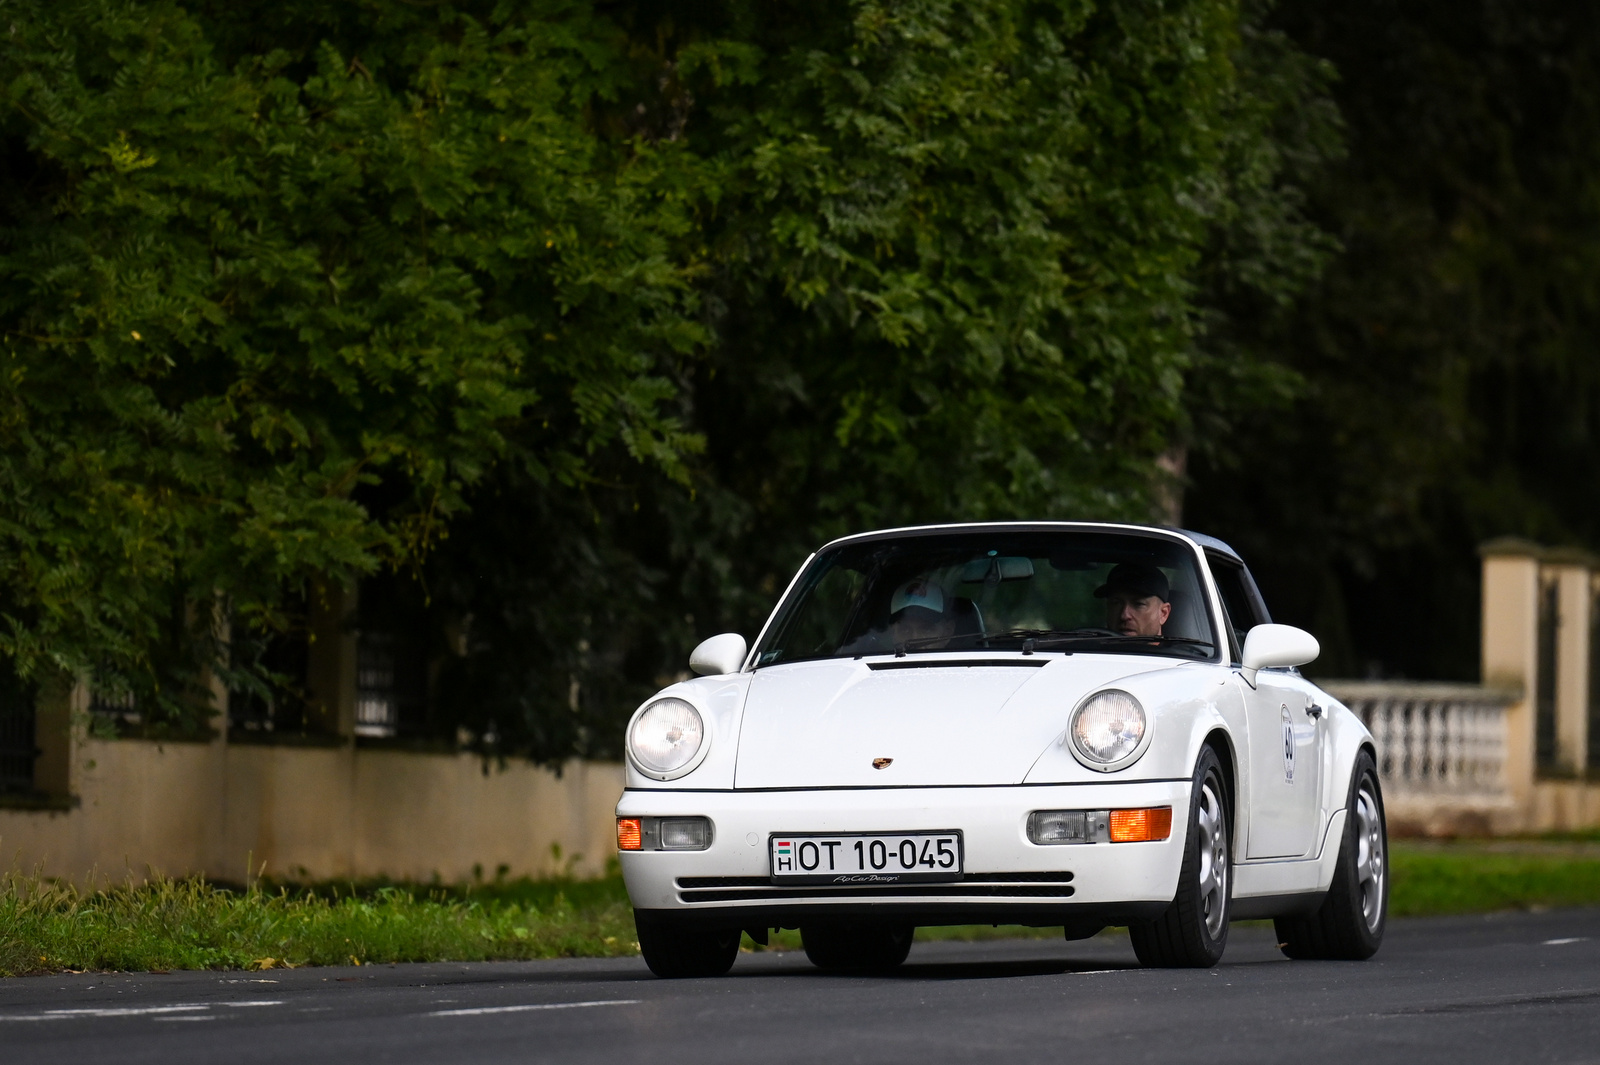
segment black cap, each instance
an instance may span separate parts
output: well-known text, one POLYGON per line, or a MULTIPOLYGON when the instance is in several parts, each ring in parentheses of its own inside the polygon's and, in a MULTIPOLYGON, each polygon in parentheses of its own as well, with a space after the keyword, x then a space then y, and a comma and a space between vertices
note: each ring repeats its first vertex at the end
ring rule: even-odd
POLYGON ((1158 598, 1165 602, 1170 601, 1170 586, 1166 575, 1156 566, 1146 563, 1122 563, 1115 566, 1110 572, 1105 583, 1093 593, 1096 598, 1105 598, 1113 592, 1158 598))

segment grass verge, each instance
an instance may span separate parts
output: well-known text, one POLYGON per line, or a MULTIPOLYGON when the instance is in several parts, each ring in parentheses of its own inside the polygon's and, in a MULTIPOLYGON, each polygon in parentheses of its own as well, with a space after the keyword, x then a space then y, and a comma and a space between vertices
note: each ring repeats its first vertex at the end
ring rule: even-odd
POLYGON ((1400 917, 1600 905, 1600 848, 1567 849, 1554 840, 1524 841, 1520 849, 1516 841, 1470 841, 1446 843, 1395 841, 1391 846, 1391 914, 1400 917))
MULTIPOLYGON (((90 892, 14 874, 0 880, 0 975, 86 970, 255 969, 317 965, 616 956, 637 953, 632 917, 620 879, 517 881, 460 887, 377 884, 230 888, 198 880, 157 879, 90 892)), ((1600 848, 1584 836, 1524 841, 1394 842, 1391 853, 1393 915, 1406 916, 1600 904, 1600 848)), ((1059 936, 1057 928, 960 926, 919 930, 919 939, 968 940, 1059 936)), ((773 949, 797 949, 799 934, 784 930, 771 940, 773 949)))
POLYGON ((258 969, 307 965, 371 964, 380 962, 515 959, 636 954, 632 916, 619 880, 530 882, 469 890, 393 886, 230 889, 197 879, 173 880, 162 878, 89 893, 27 877, 11 876, 0 882, 0 975, 15 975, 70 970, 258 969))

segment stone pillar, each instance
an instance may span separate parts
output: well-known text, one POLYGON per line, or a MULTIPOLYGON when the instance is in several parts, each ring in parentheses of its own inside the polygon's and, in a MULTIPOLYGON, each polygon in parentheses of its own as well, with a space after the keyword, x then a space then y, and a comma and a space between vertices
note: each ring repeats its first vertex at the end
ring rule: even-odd
POLYGON ((312 591, 309 656, 307 682, 311 705, 308 709, 308 728, 323 734, 350 737, 354 735, 357 680, 357 635, 354 622, 357 603, 356 588, 336 585, 321 585, 312 591))
POLYGON ((1588 651, 1588 710, 1586 716, 1586 747, 1584 763, 1587 775, 1593 780, 1600 781, 1600 568, 1590 573, 1590 597, 1587 611, 1590 639, 1588 651))
POLYGON ((67 675, 43 680, 39 686, 35 714, 35 745, 39 752, 34 769, 34 786, 36 791, 54 800, 71 800, 78 792, 78 753, 82 723, 88 711, 89 690, 86 684, 74 683, 67 675))
POLYGON ((1481 640, 1482 682, 1487 686, 1521 692, 1516 702, 1506 711, 1506 784, 1516 805, 1527 810, 1532 799, 1535 772, 1535 725, 1539 572, 1540 547, 1527 541, 1507 538, 1487 542, 1479 548, 1483 562, 1481 640))
MULTIPOLYGON (((205 687, 209 696, 209 707, 213 713, 214 726, 221 744, 227 744, 230 722, 229 709, 230 693, 225 680, 213 669, 207 668, 204 675, 205 687)), ((232 638, 230 618, 221 605, 222 597, 219 593, 215 602, 213 620, 215 638, 219 647, 226 648, 230 646, 232 638)))
POLYGON ((1588 742, 1588 728, 1590 621, 1590 570, 1588 566, 1569 562, 1561 562, 1547 567, 1547 572, 1553 572, 1557 583, 1558 625, 1556 640, 1556 770, 1563 775, 1581 776, 1585 766, 1588 742))

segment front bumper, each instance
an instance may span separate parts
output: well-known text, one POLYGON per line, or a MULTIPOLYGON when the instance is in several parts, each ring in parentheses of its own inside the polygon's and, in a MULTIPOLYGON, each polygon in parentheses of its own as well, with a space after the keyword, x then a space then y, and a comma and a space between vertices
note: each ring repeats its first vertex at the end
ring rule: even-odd
POLYGON ((1190 780, 1087 785, 698 792, 672 789, 626 791, 616 809, 619 817, 705 816, 714 824, 712 845, 704 851, 619 851, 629 897, 641 919, 746 928, 793 927, 807 920, 878 918, 916 925, 970 923, 1065 924, 1118 924, 1155 917, 1175 896, 1188 820, 1190 780), (775 885, 770 881, 768 839, 771 833, 829 833, 941 831, 959 829, 964 836, 964 875, 960 882, 882 886, 775 885), (1133 808, 1163 805, 1173 807, 1173 832, 1167 841, 1040 846, 1027 839, 1027 815, 1036 810, 1133 808))

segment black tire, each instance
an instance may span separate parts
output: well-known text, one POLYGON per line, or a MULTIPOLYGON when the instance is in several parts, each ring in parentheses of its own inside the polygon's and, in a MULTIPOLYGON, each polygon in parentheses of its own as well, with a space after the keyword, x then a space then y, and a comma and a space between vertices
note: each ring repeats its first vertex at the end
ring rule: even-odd
POLYGON ((1282 952, 1292 959, 1364 960, 1376 953, 1382 941, 1386 925, 1389 890, 1386 825, 1382 797, 1375 765, 1365 749, 1356 760, 1347 801, 1348 813, 1330 891, 1319 908, 1308 917, 1276 919, 1274 923, 1282 952))
POLYGON ((1172 968, 1210 968, 1220 960, 1227 944, 1231 904, 1231 810, 1228 787, 1217 754, 1209 747, 1203 748, 1195 769, 1183 859, 1175 899, 1156 920, 1129 925, 1130 937, 1138 959, 1144 966, 1172 968))
POLYGON ((726 974, 732 966, 739 950, 740 930, 708 929, 685 927, 666 922, 640 920, 636 913, 636 927, 641 951, 648 967, 657 977, 668 978, 713 977, 726 974))
POLYGON ((825 923, 802 925, 801 932, 803 946, 810 961, 819 968, 830 971, 862 973, 884 973, 894 970, 906 960, 914 938, 914 927, 879 923, 825 923))

